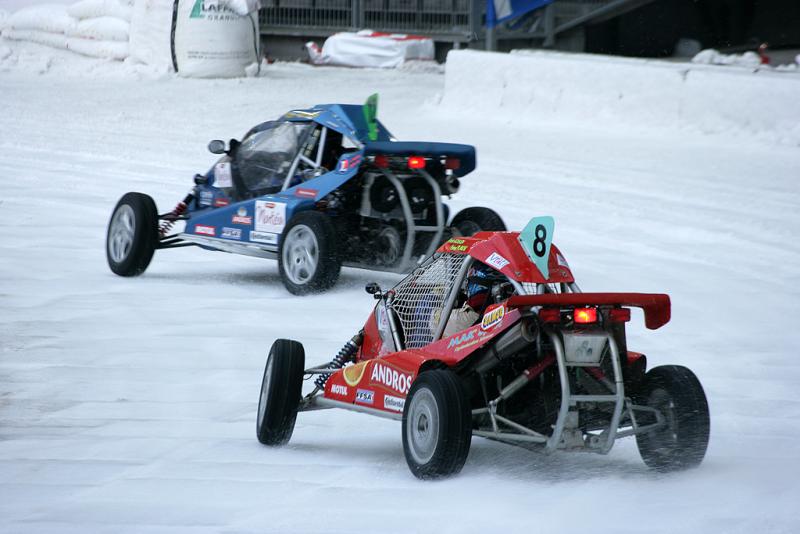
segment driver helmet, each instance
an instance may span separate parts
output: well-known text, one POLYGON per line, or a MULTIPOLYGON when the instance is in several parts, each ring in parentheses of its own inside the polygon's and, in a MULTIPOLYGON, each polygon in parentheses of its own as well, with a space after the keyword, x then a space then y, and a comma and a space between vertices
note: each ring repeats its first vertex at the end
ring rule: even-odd
POLYGON ((479 279, 489 279, 489 267, 482 264, 478 264, 469 269, 468 274, 467 297, 467 304, 474 309, 478 310, 485 306, 489 293, 488 284, 481 284, 479 279))

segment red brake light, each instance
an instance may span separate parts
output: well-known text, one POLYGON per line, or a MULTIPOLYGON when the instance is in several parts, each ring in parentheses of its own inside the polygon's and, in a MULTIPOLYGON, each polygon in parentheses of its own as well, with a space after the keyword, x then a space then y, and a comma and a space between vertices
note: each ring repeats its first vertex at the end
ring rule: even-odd
POLYGON ((451 170, 456 170, 460 168, 460 160, 457 158, 446 158, 445 163, 445 168, 451 170))
POLYGON ((386 155, 378 155, 374 158, 373 162, 376 167, 381 168, 388 168, 390 164, 389 159, 386 155))
POLYGON ((593 323, 597 321, 597 310, 594 308, 579 308, 574 310, 574 322, 580 324, 586 324, 593 323))
POLYGON ((554 308, 546 308, 539 310, 538 314, 539 318, 542 322, 549 323, 556 323, 560 322, 561 318, 561 314, 560 309, 554 308))
POLYGON ((612 322, 626 322, 630 321, 631 317, 631 313, 630 309, 626 308, 614 308, 610 310, 609 317, 612 322))
POLYGON ((408 168, 413 169, 421 169, 425 168, 426 164, 425 158, 421 156, 410 156, 408 159, 408 168))

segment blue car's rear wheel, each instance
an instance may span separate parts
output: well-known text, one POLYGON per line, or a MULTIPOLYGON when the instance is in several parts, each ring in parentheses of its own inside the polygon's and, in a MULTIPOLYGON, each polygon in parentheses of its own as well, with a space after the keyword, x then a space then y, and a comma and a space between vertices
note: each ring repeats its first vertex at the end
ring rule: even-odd
POLYGON ((471 207, 458 212, 454 217, 450 225, 453 234, 467 237, 475 234, 481 231, 506 231, 506 227, 500 216, 494 211, 488 208, 482 207, 471 207))
POLYGON ((278 338, 273 344, 268 357, 262 381, 257 414, 257 438, 263 444, 273 446, 283 445, 289 441, 293 432, 301 394, 304 365, 304 349, 300 342, 278 338))
POLYGON ((279 271, 284 285, 291 293, 299 295, 327 290, 334 285, 338 278, 341 266, 335 231, 331 222, 327 216, 319 212, 307 211, 295 215, 288 224, 283 235, 279 251, 279 271))
POLYGON ((109 267, 116 274, 122 276, 136 276, 145 271, 153 256, 155 248, 158 242, 158 215, 155 203, 151 197, 141 193, 131 192, 124 195, 117 204, 113 212, 108 226, 106 244, 106 254, 109 267))

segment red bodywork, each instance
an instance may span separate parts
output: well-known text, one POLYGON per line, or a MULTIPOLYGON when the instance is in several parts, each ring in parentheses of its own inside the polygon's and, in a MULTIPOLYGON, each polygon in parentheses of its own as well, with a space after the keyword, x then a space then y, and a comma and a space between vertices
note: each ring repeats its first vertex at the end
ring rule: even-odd
MULTIPOLYGON (((357 363, 333 373, 326 383, 324 396, 330 399, 387 412, 401 413, 409 390, 421 367, 427 362, 453 367, 518 322, 522 315, 521 310, 533 307, 620 306, 640 307, 644 310, 646 327, 654 329, 668 323, 670 316, 670 303, 668 295, 628 293, 561 293, 553 294, 513 296, 501 304, 489 307, 477 324, 419 349, 409 349, 395 352, 381 337, 378 323, 380 306, 371 314, 364 327, 364 339, 357 355, 357 363)), ((550 276, 546 279, 531 261, 520 245, 518 232, 481 232, 472 237, 454 238, 442 245, 437 252, 455 254, 467 254, 479 261, 493 266, 509 278, 521 283, 573 283, 574 279, 568 264, 558 249, 552 244, 548 261, 550 276), (498 258, 502 260, 493 264, 489 257, 498 258)))

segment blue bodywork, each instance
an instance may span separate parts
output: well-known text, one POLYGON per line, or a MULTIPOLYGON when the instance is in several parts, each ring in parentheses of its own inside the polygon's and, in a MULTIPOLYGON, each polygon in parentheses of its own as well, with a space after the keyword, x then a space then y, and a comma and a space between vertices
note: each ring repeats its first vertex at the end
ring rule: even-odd
MULTIPOLYGON (((277 251, 283 229, 296 213, 314 208, 315 203, 357 175, 365 158, 375 155, 449 157, 459 158, 460 167, 452 171, 456 177, 464 176, 476 167, 475 147, 459 144, 427 142, 395 142, 390 132, 377 120, 377 138, 370 141, 367 122, 362 105, 328 104, 302 110, 291 111, 282 116, 278 121, 313 122, 343 135, 357 148, 341 155, 334 169, 279 192, 236 202, 222 189, 215 186, 214 167, 205 176, 207 182, 196 187, 194 200, 188 208, 188 218, 184 236, 215 238, 211 241, 206 239, 200 245, 208 248, 239 252, 237 245, 255 244, 262 249, 277 251), (218 247, 214 244, 223 241, 232 246, 218 247)), ((249 135, 269 123, 264 123, 250 130, 249 135)))

